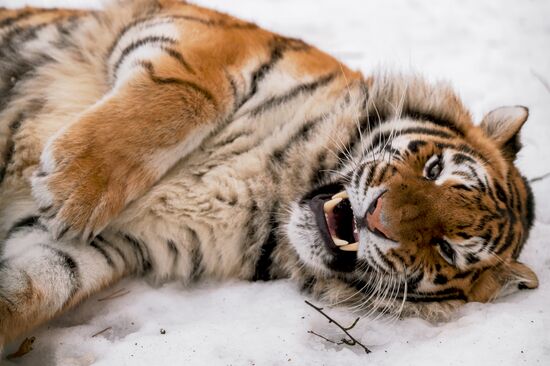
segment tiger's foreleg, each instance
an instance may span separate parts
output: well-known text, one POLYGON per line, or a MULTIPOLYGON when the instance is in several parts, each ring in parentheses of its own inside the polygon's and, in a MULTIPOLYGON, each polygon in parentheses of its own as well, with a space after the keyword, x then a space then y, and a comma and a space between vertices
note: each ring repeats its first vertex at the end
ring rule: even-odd
POLYGON ((5 344, 16 337, 61 313, 84 299, 119 280, 126 275, 133 273, 140 265, 128 244, 115 238, 100 236, 88 245, 83 245, 68 241, 63 243, 52 240, 48 232, 39 225, 35 224, 29 227, 22 227, 11 233, 4 245, 3 253, 0 259, 0 351, 5 344))
POLYGON ((32 179, 33 193, 40 207, 43 221, 55 239, 77 237, 89 241, 99 233, 125 206, 148 190, 169 168, 199 145, 204 138, 227 113, 230 100, 225 94, 224 83, 220 80, 217 94, 186 77, 162 68, 163 62, 158 62, 159 66, 148 61, 135 62, 129 80, 123 81, 101 100, 82 114, 79 118, 51 139, 44 149, 41 158, 41 165, 32 179))

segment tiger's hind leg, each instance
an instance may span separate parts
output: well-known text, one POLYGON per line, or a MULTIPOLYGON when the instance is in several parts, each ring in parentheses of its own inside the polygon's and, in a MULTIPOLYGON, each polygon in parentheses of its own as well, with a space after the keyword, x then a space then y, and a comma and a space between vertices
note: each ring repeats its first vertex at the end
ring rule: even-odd
POLYGON ((5 344, 27 331, 63 312, 77 303, 135 271, 138 264, 129 244, 106 237, 99 237, 87 246, 69 241, 61 243, 52 240, 50 235, 38 222, 37 217, 30 217, 20 221, 11 229, 7 240, 2 244, 0 262, 0 351, 5 344))

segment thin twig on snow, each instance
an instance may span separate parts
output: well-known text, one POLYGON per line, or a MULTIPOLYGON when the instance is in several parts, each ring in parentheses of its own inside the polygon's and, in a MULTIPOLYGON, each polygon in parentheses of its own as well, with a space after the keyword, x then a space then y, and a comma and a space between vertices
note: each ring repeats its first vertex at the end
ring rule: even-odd
POLYGON ((346 327, 343 326, 324 312, 323 313, 323 308, 318 307, 309 302, 310 301, 305 300, 305 303, 316 310, 326 318, 328 319, 329 323, 333 323, 345 333, 350 339, 343 338, 338 342, 329 339, 311 330, 307 333, 313 334, 327 341, 337 345, 344 344, 351 346, 359 345, 368 355, 372 351, 364 345, 349 333, 349 330, 353 329, 361 318, 356 318, 354 322, 350 326, 346 327))

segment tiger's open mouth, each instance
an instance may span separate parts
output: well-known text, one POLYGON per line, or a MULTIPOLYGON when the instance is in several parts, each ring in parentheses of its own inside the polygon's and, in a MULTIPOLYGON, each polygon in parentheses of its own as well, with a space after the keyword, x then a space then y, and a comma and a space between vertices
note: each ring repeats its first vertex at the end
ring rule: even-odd
POLYGON ((325 239, 330 243, 338 247, 338 249, 345 251, 358 251, 358 233, 352 209, 346 192, 342 191, 330 197, 331 198, 323 203, 323 212, 315 211, 316 217, 324 216, 324 223, 320 220, 322 224, 326 225, 330 237, 325 239))
POLYGON ((328 251, 333 255, 333 261, 329 264, 332 269, 345 272, 353 270, 357 259, 358 241, 358 232, 352 209, 347 194, 342 186, 338 184, 332 184, 320 188, 312 192, 304 199, 309 205, 314 215, 317 226, 321 237, 328 251))

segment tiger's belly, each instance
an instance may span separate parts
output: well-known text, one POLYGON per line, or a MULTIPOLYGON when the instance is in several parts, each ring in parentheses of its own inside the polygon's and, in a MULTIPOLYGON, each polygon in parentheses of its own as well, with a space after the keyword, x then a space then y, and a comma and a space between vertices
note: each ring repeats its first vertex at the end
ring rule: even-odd
MULTIPOLYGON (((267 140, 257 136, 255 149, 243 141, 223 146, 216 146, 217 137, 208 141, 197 151, 174 167, 149 193, 129 206, 111 228, 131 232, 142 239, 158 257, 155 274, 161 278, 174 277, 185 279, 193 279, 199 276, 218 279, 233 278, 249 279, 253 277, 256 263, 261 252, 262 245, 274 228, 274 215, 286 205, 280 186, 273 178, 270 172, 270 162, 272 151, 265 145, 267 140), (168 241, 172 242, 176 250, 167 251, 165 256, 161 255, 168 241)), ((286 192, 287 196, 297 194, 292 192, 286 192)))

